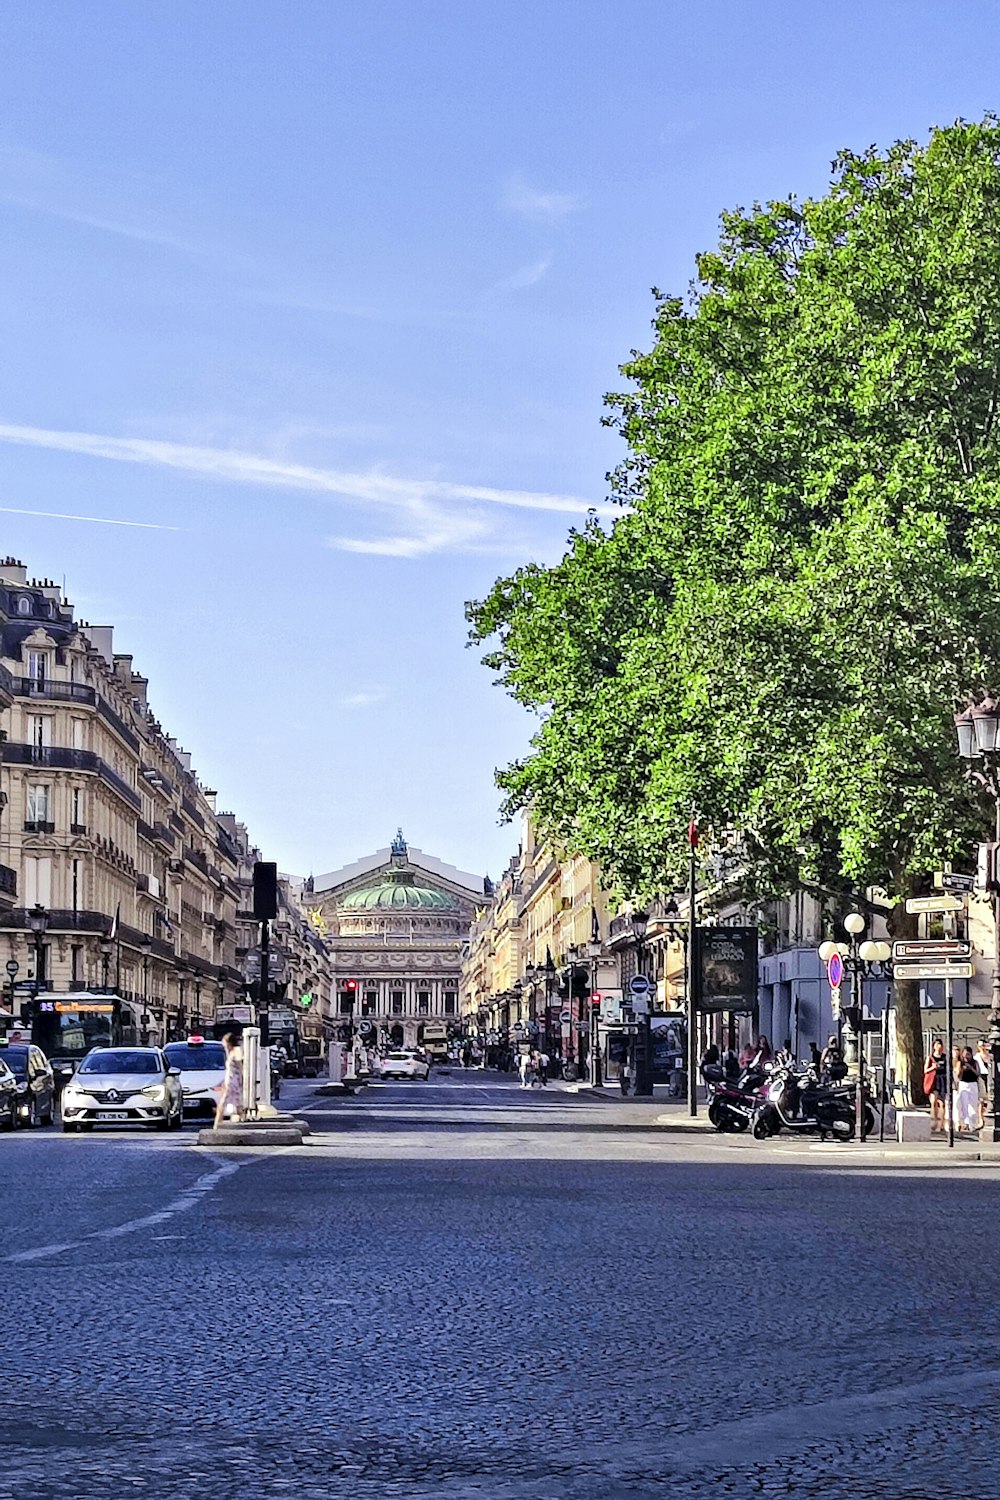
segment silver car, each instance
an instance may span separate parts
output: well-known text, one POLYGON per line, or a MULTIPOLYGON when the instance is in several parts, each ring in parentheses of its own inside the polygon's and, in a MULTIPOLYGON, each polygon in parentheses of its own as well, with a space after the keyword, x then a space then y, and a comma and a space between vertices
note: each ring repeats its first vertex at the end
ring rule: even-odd
POLYGON ((164 1051, 170 1066, 179 1070, 185 1112, 190 1115, 204 1114, 208 1116, 214 1115, 220 1091, 224 1085, 226 1060, 225 1050, 221 1042, 194 1035, 185 1041, 166 1044, 164 1051))
POLYGON ((183 1099, 179 1070, 173 1067, 160 1049, 153 1047, 93 1048, 84 1058, 61 1094, 61 1112, 64 1132, 88 1131, 95 1125, 141 1124, 162 1130, 179 1129, 183 1121, 183 1099))

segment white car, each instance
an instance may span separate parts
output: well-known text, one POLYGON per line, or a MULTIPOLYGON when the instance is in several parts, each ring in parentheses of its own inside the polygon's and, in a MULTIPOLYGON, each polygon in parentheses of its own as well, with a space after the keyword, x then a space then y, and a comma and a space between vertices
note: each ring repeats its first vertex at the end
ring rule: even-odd
POLYGON ((397 1050, 386 1054, 379 1062, 379 1073, 382 1078, 417 1079, 426 1081, 430 1072, 428 1062, 420 1055, 412 1051, 397 1050))
POLYGON ((121 1047, 117 1048, 95 1048, 88 1052, 62 1092, 61 1111, 64 1131, 90 1130, 95 1125, 143 1124, 163 1130, 179 1129, 183 1121, 183 1102, 179 1071, 171 1066, 161 1049, 154 1047, 121 1047))
POLYGON ((180 1070, 180 1079, 185 1113, 191 1115, 203 1114, 213 1116, 217 1106, 217 1090, 224 1084, 225 1066, 225 1049, 220 1041, 209 1040, 194 1034, 185 1041, 168 1043, 163 1050, 171 1066, 180 1070))

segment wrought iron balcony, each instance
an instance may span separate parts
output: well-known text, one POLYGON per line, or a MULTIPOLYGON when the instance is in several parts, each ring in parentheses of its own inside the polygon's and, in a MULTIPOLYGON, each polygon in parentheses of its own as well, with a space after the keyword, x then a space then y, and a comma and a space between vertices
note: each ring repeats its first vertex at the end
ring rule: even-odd
POLYGON ((0 864, 0 895, 6 895, 16 899, 17 891, 17 874, 15 870, 0 864))
POLYGON ((6 764, 41 767, 58 770, 73 770, 95 774, 113 789, 137 811, 141 810, 141 800, 137 791, 100 757, 90 751, 65 747, 37 746, 27 744, 7 743, 3 749, 3 759, 6 764))

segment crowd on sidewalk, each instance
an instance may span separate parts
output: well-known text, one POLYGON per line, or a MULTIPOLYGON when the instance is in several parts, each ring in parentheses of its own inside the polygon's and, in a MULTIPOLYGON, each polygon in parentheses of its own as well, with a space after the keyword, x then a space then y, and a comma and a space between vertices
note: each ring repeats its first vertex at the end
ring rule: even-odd
POLYGON ((924 1090, 931 1102, 932 1118, 932 1133, 941 1134, 947 1131, 947 1105, 950 1086, 953 1116, 958 1133, 972 1135, 984 1129, 992 1065, 992 1058, 985 1041, 981 1039, 975 1051, 969 1046, 953 1048, 950 1065, 943 1040, 936 1039, 924 1068, 924 1090))

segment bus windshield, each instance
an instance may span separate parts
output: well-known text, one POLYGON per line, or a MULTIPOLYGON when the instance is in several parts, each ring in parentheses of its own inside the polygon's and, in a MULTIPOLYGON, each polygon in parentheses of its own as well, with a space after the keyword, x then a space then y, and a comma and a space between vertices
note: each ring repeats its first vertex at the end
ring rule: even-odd
POLYGON ((32 1039, 50 1058, 81 1059, 92 1047, 113 1045, 113 1010, 111 1004, 82 1000, 75 1006, 72 998, 67 996, 55 1002, 41 1003, 32 1023, 32 1039))

